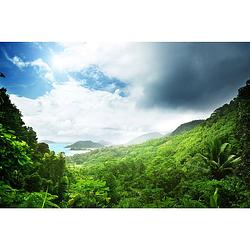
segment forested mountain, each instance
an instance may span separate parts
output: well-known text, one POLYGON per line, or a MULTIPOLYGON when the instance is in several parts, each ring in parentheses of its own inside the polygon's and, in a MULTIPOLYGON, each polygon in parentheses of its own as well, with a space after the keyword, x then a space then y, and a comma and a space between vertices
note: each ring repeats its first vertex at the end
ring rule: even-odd
POLYGON ((169 207, 250 207, 250 134, 249 130, 250 118, 250 85, 248 84, 239 90, 238 97, 218 109, 206 120, 188 131, 155 139, 138 145, 100 148, 85 154, 81 154, 66 158, 62 153, 57 155, 49 150, 47 143, 38 143, 35 132, 30 128, 25 126, 21 118, 21 113, 10 101, 5 89, 0 89, 0 207, 169 207))
POLYGON ((142 135, 137 137, 132 140, 130 140, 127 144, 127 145, 138 144, 145 142, 149 140, 150 140, 161 137, 162 135, 163 137, 163 135, 157 132, 153 132, 151 133, 144 134, 142 135))
POLYGON ((90 148, 100 148, 104 146, 105 145, 103 145, 99 143, 93 142, 89 140, 85 141, 79 141, 67 146, 66 147, 66 148, 70 148, 72 150, 78 150, 90 148))

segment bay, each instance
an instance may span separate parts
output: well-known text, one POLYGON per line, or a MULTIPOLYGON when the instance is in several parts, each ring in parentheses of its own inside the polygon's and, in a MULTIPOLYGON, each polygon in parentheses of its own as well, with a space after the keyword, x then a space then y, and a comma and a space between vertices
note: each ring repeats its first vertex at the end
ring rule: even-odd
POLYGON ((50 150, 54 151, 56 153, 64 152, 66 156, 71 156, 75 154, 77 154, 86 153, 90 151, 89 149, 81 150, 70 150, 70 148, 66 148, 67 144, 68 145, 70 144, 60 143, 48 143, 50 150))

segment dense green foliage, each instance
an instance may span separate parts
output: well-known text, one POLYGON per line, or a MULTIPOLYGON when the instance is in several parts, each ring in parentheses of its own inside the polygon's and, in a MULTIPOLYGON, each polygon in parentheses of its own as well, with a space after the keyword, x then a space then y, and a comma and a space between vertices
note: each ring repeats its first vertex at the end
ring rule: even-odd
POLYGON ((25 126, 21 118, 21 113, 10 101, 5 89, 0 89, 1 102, 0 105, 0 207, 57 207, 64 203, 64 195, 66 188, 64 171, 65 167, 65 158, 62 154, 56 155, 50 151, 47 144, 37 142, 36 133, 30 128, 25 126))
POLYGON ((85 154, 81 154, 66 158, 66 166, 64 155, 51 152, 46 143, 37 143, 36 134, 31 128, 26 127, 22 121, 20 113, 10 101, 4 89, 0 92, 3 101, 0 105, 0 207, 77 207, 94 208, 117 207, 127 208, 138 207, 196 208, 213 207, 250 207, 250 174, 249 157, 250 143, 249 129, 250 101, 246 85, 242 95, 215 111, 210 118, 199 124, 190 130, 153 140, 137 145, 101 148, 85 154))

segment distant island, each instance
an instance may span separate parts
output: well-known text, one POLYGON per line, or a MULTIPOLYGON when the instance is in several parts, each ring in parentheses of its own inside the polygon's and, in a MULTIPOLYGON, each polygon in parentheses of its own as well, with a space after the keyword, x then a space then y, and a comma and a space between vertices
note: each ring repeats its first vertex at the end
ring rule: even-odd
POLYGON ((85 149, 100 148, 104 147, 104 145, 100 143, 95 142, 88 140, 86 141, 79 141, 65 147, 66 148, 70 148, 72 150, 80 150, 85 149))

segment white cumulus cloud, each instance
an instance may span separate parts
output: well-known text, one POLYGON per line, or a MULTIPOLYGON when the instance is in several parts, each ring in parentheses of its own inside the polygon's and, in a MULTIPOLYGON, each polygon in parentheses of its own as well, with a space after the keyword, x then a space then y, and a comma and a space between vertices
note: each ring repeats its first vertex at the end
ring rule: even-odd
POLYGON ((65 71, 79 71, 82 69, 91 65, 97 65, 107 74, 111 76, 116 77, 128 83, 136 83, 143 82, 144 85, 151 77, 153 60, 152 59, 153 54, 150 48, 150 46, 142 43, 91 43, 63 44, 64 48, 62 52, 54 54, 52 61, 52 67, 54 70, 65 71))
POLYGON ((37 133, 40 140, 48 139, 49 140, 59 141, 94 140, 103 140, 110 141, 116 144, 125 142, 145 133, 157 131, 163 133, 171 132, 180 124, 191 120, 204 118, 208 114, 185 110, 176 109, 174 110, 169 109, 143 108, 138 107, 138 103, 140 99, 144 94, 144 89, 147 84, 152 84, 157 78, 160 71, 165 70, 160 67, 151 44, 135 43, 121 43, 117 44, 93 43, 78 43, 76 44, 63 44, 63 51, 52 54, 51 65, 46 64, 42 59, 38 59, 31 62, 25 62, 20 58, 17 57, 11 58, 12 62, 22 69, 26 67, 34 67, 38 69, 39 73, 52 82, 53 87, 51 91, 36 99, 32 99, 11 95, 12 100, 22 112, 24 120, 28 126, 32 126, 37 133), (70 72, 76 72, 92 65, 97 65, 105 74, 119 79, 128 84, 129 95, 125 97, 120 97, 118 88, 114 93, 98 90, 91 90, 83 86, 69 75, 70 72), (56 82, 54 79, 54 72, 62 72, 67 75, 68 82, 56 82))

